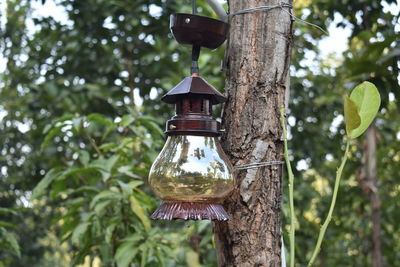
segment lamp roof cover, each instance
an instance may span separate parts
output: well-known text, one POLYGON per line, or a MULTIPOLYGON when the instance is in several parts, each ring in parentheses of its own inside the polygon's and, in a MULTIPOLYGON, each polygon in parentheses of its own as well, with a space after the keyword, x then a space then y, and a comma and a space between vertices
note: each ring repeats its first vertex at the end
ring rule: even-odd
POLYGON ((226 97, 224 96, 211 85, 207 81, 200 77, 193 76, 191 77, 187 77, 184 79, 177 85, 173 88, 165 95, 160 99, 163 101, 170 104, 173 104, 177 103, 179 98, 186 95, 202 96, 206 98, 210 99, 212 104, 217 104, 222 103, 226 101, 226 97))

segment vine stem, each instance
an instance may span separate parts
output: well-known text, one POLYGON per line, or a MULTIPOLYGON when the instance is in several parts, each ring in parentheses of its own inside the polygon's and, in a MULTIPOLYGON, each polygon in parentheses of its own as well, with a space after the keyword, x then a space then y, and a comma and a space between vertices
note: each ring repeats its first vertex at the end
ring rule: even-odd
POLYGON ((322 226, 321 227, 316 245, 314 249, 310 260, 308 264, 309 267, 313 265, 318 254, 319 254, 321 246, 326 230, 332 218, 332 216, 336 202, 337 196, 338 191, 342 174, 345 165, 347 160, 349 151, 350 143, 350 139, 348 139, 346 145, 346 147, 344 155, 341 162, 340 166, 336 172, 335 184, 329 211, 327 216, 322 226))
POLYGON ((289 189, 289 193, 290 221, 289 241, 290 243, 290 254, 289 263, 290 267, 294 267, 295 261, 295 223, 294 200, 293 193, 294 181, 294 177, 290 163, 287 142, 287 134, 285 116, 285 112, 284 108, 281 108, 281 114, 280 119, 283 132, 284 148, 284 154, 287 170, 289 182, 288 185, 289 189))

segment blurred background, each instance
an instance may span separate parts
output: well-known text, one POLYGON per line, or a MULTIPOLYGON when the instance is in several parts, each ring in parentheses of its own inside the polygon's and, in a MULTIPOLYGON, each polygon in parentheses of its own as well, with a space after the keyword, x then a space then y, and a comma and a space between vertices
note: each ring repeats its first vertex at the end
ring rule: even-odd
MULTIPOLYGON (((169 14, 177 12, 191 13, 191 2, 180 0, 135 1, 121 0, 2 0, 0 7, 0 266, 140 266, 217 266, 210 222, 150 221, 147 216, 156 208, 158 201, 150 191, 147 182, 148 169, 164 143, 163 124, 174 113, 173 106, 160 102, 160 97, 189 74, 190 47, 178 45, 169 32, 169 14)), ((295 0, 294 15, 328 31, 329 35, 307 24, 295 22, 291 71, 290 126, 290 145, 295 174, 295 197, 297 221, 297 262, 303 267, 310 256, 320 225, 328 210, 336 168, 342 154, 344 131, 342 97, 363 80, 372 81, 378 88, 384 101, 367 141, 365 134, 353 148, 342 182, 334 215, 317 262, 317 266, 371 266, 378 256, 386 266, 400 266, 400 117, 398 108, 400 53, 400 4, 392 0, 315 0, 295 0), (366 155, 371 155, 377 166, 374 176, 368 173, 366 155), (376 153, 369 153, 376 144, 376 153)), ((217 88, 223 91, 225 75, 220 69, 225 47, 212 52, 203 49, 199 64, 202 76, 217 88)), ((203 1, 198 1, 200 14, 217 17, 203 1)), ((283 234, 286 241, 286 187, 284 183, 283 210, 283 234)))

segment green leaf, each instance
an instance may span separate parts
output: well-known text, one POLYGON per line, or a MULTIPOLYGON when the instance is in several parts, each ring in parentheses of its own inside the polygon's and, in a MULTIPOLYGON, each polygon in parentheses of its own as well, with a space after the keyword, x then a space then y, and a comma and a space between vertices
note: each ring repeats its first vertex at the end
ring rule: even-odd
POLYGON ((0 221, 0 227, 8 227, 12 228, 16 226, 14 223, 12 223, 4 221, 0 221))
POLYGON ((142 179, 142 177, 140 177, 140 176, 136 174, 131 171, 132 169, 132 167, 130 166, 121 166, 123 167, 119 167, 118 170, 119 172, 128 176, 135 179, 142 179))
POLYGON ((60 168, 54 168, 50 170, 45 176, 37 185, 33 190, 32 195, 32 199, 35 199, 42 195, 47 188, 50 184, 54 180, 59 176, 60 176, 62 171, 61 170, 60 168))
POLYGON ((90 159, 90 155, 87 151, 83 150, 82 150, 80 151, 79 152, 79 159, 83 166, 88 166, 90 159))
POLYGON ((144 116, 137 119, 137 120, 147 128, 150 132, 159 136, 162 137, 164 136, 164 133, 162 129, 153 121, 151 117, 147 116, 144 116))
POLYGON ((41 145, 41 149, 45 148, 47 146, 51 143, 52 139, 52 138, 61 133, 61 129, 66 126, 63 124, 61 125, 60 125, 51 129, 45 137, 44 140, 41 145))
POLYGON ((89 222, 84 222, 80 224, 74 229, 71 239, 71 240, 73 244, 78 245, 81 243, 81 240, 84 234, 86 233, 87 229, 91 223, 89 222))
POLYGON ((19 258, 21 257, 20 248, 18 244, 17 240, 14 234, 8 231, 2 227, 0 227, 0 240, 4 240, 4 242, 10 246, 13 251, 19 258))
POLYGON ((42 133, 45 134, 47 134, 54 126, 60 122, 63 122, 73 119, 73 115, 72 115, 66 114, 68 115, 65 115, 55 120, 51 123, 45 126, 42 133))
POLYGON ((130 125, 131 123, 135 121, 135 119, 132 115, 128 114, 126 115, 124 115, 121 120, 119 124, 123 127, 126 127, 130 125))
POLYGON ((110 119, 103 115, 98 113, 93 113, 87 116, 87 120, 91 121, 99 125, 113 126, 113 122, 110 119))
POLYGON ((104 199, 117 200, 121 198, 121 195, 115 192, 107 190, 105 190, 96 195, 92 200, 90 204, 90 209, 93 209, 95 205, 96 205, 98 201, 104 199))
POLYGON ((353 130, 359 127, 361 121, 360 117, 358 113, 356 104, 347 96, 345 96, 344 108, 344 112, 346 125, 346 130, 347 136, 349 136, 350 137, 353 130))
POLYGON ((124 242, 127 242, 136 243, 144 238, 142 233, 134 233, 123 239, 124 242))
POLYGON ((116 147, 118 147, 118 144, 114 143, 104 143, 106 144, 102 144, 99 148, 104 151, 107 152, 111 150, 116 147))
POLYGON ((111 244, 112 239, 114 231, 117 225, 117 223, 112 223, 106 228, 105 241, 108 243, 106 244, 111 244))
POLYGON ((360 125, 352 131, 349 137, 353 139, 361 135, 369 126, 374 119, 379 109, 381 102, 380 94, 375 85, 369 82, 363 82, 363 83, 355 87, 350 96, 350 99, 356 104, 357 108, 361 121, 360 125))
POLYGON ((186 262, 187 266, 190 267, 201 267, 201 265, 199 261, 199 254, 196 252, 192 250, 187 250, 185 254, 186 262))
POLYGON ((56 180, 60 180, 65 178, 69 176, 72 176, 76 174, 85 175, 90 175, 96 172, 100 172, 103 170, 99 167, 95 167, 89 166, 91 167, 71 167, 65 171, 64 171, 62 175, 64 177, 60 177, 60 178, 56 180))
POLYGON ((133 196, 131 196, 130 201, 132 211, 138 216, 142 223, 144 227, 147 232, 150 230, 150 222, 144 210, 137 199, 133 196))
POLYGON ((71 191, 74 193, 91 192, 99 193, 100 191, 100 189, 98 187, 94 186, 82 186, 80 187, 71 191))
POLYGON ((18 213, 13 209, 8 208, 4 208, 0 207, 0 214, 10 214, 17 215, 18 213))
POLYGON ((104 181, 108 180, 111 176, 111 173, 112 169, 119 159, 119 155, 114 155, 107 159, 102 158, 92 161, 89 166, 91 166, 96 167, 101 169, 102 176, 104 181))
POLYGON ((94 208, 95 213, 99 216, 101 216, 104 209, 111 204, 112 201, 110 200, 104 200, 106 201, 101 201, 96 204, 94 208))
POLYGON ((145 267, 147 262, 147 259, 149 248, 146 243, 145 243, 140 246, 141 248, 142 253, 141 258, 141 262, 140 267, 145 267))
POLYGON ((393 59, 400 56, 400 48, 393 48, 393 50, 391 51, 386 55, 380 58, 377 62, 378 64, 382 64, 389 60, 393 59))
POLYGON ((138 248, 136 243, 132 242, 123 242, 118 248, 115 255, 115 259, 118 267, 128 267, 136 255, 138 251, 138 248))
POLYGON ((128 184, 123 182, 119 180, 117 180, 117 182, 119 185, 121 189, 123 197, 125 198, 129 198, 130 195, 132 195, 133 191, 132 189, 128 184))
POLYGON ((83 123, 81 122, 83 122, 83 118, 79 117, 77 118, 72 119, 72 126, 73 126, 72 128, 75 133, 79 133, 83 123))
POLYGON ((134 189, 143 184, 143 181, 131 181, 128 183, 131 188, 134 189))
POLYGON ((111 172, 112 169, 119 159, 119 155, 113 155, 113 156, 106 160, 104 167, 105 170, 109 172, 111 172))
POLYGON ((159 263, 161 267, 164 267, 165 266, 165 262, 164 258, 165 258, 160 251, 161 250, 156 250, 155 253, 156 258, 157 258, 159 263))

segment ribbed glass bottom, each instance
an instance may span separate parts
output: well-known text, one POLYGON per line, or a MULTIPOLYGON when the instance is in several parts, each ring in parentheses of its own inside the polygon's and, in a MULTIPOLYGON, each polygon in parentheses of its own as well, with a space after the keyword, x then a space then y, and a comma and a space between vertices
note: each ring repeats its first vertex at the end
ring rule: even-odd
POLYGON ((208 220, 225 221, 229 220, 229 216, 224 209, 221 204, 202 203, 190 202, 163 202, 151 216, 151 219, 174 220, 172 219, 195 220, 208 220))

